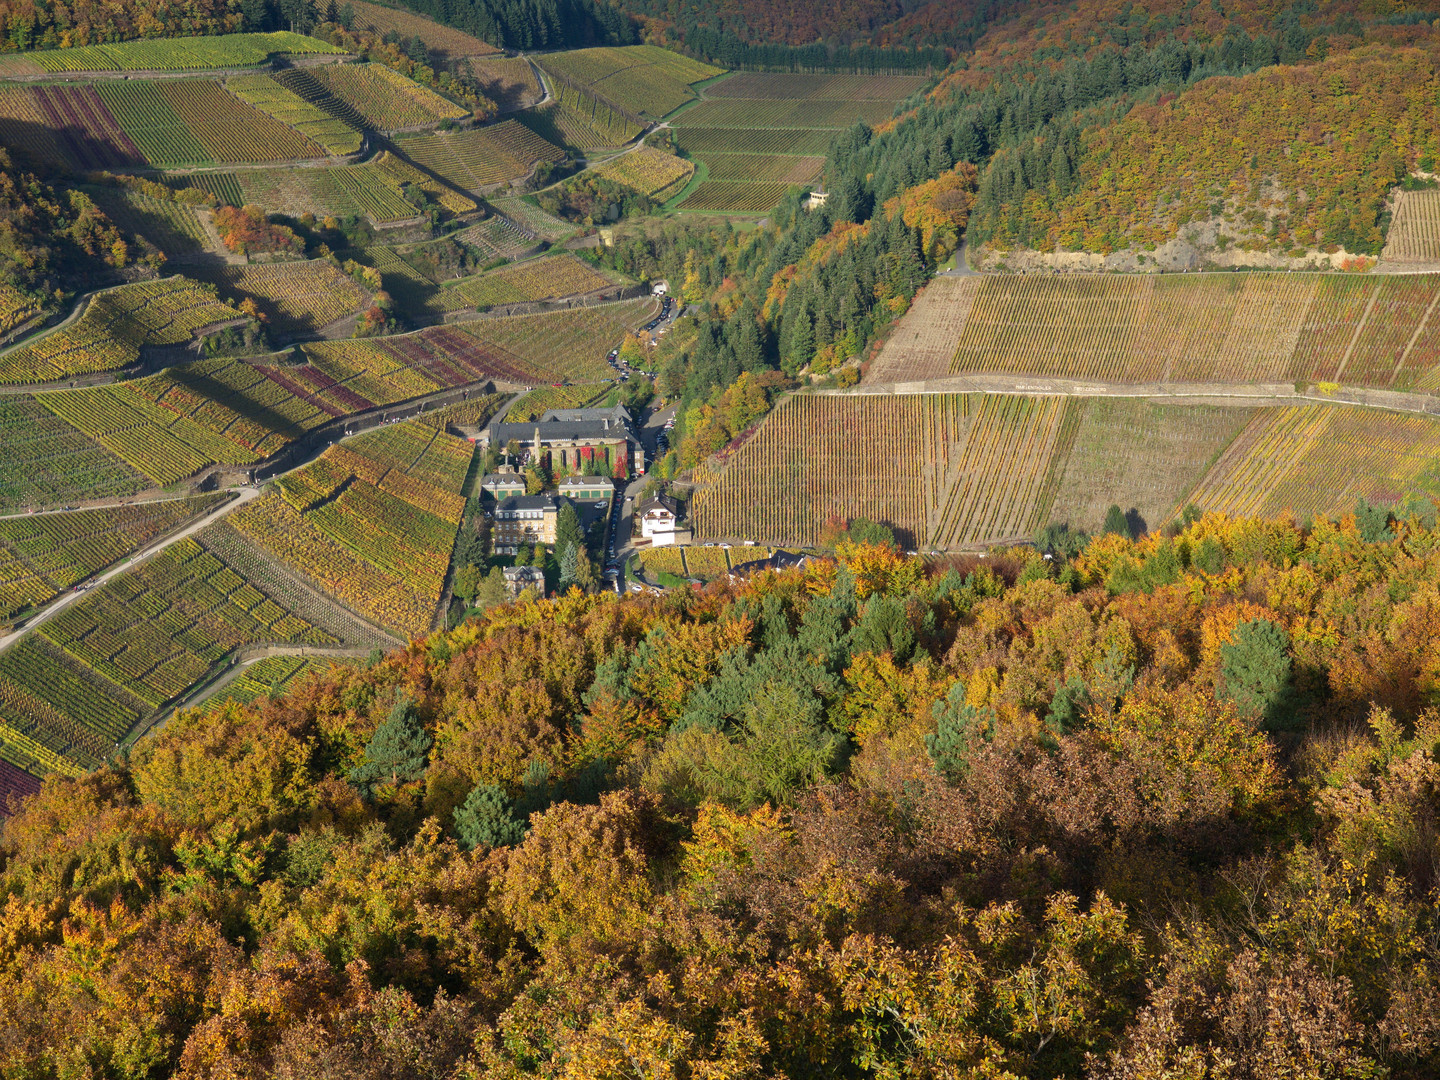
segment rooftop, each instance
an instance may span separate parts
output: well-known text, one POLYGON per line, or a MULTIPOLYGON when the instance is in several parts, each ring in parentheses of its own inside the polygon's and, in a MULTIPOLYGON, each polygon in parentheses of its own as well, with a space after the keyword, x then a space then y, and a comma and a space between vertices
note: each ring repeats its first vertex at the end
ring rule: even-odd
POLYGON ((563 440, 580 441, 613 441, 628 438, 628 429, 624 424, 605 418, 600 420, 569 421, 563 420, 514 423, 495 422, 490 425, 490 445, 503 445, 513 439, 522 444, 532 444, 537 435, 543 443, 563 440))
POLYGON ((611 477, 598 476, 581 476, 569 477, 561 480, 558 486, 562 491, 567 488, 585 488, 601 486, 614 486, 611 477))
POLYGON ((541 417, 541 422, 592 422, 608 420, 613 425, 626 426, 633 421, 625 406, 618 404, 607 408, 590 408, 554 409, 546 411, 541 417))
POLYGON ((496 506, 497 511, 508 511, 546 509, 557 509, 559 501, 556 496, 544 495, 531 495, 529 496, 513 496, 500 500, 496 506))

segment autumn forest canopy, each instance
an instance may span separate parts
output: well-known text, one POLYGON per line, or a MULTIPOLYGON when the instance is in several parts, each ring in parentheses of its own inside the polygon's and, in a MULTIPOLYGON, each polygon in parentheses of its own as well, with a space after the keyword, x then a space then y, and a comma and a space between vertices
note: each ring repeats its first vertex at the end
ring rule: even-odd
POLYGON ((1250 521, 1187 514, 1185 528, 1146 538, 1053 536, 1052 559, 1029 549, 927 565, 884 545, 840 543, 838 558, 734 584, 640 600, 573 596, 506 606, 359 668, 336 668, 282 697, 184 712, 122 762, 78 780, 54 779, 5 825, 0 1005, 9 1076, 956 1076, 1430 1076, 1440 1064, 1440 959, 1435 956, 1436 752, 1440 747, 1440 537, 1431 506, 1397 517, 1367 506, 1337 522, 1250 521))

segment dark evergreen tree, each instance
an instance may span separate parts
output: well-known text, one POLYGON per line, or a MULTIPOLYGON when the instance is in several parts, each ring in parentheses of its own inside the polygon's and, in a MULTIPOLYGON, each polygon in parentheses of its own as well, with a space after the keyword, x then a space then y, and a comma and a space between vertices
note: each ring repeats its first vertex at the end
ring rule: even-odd
POLYGON ((1284 628, 1267 619, 1257 618, 1240 624, 1232 632, 1231 641, 1221 646, 1219 679, 1221 691, 1242 708, 1259 716, 1273 729, 1292 726, 1294 719, 1290 695, 1292 662, 1289 655, 1290 637, 1284 628))
POLYGON ((1107 535, 1114 534, 1133 539, 1130 524, 1125 513, 1118 505, 1112 504, 1106 514, 1102 532, 1107 535))
POLYGON ((469 850, 516 846, 525 838, 525 825, 514 816, 512 801, 501 787, 493 785, 479 785, 472 790, 464 802, 454 813, 453 830, 462 845, 469 850))
POLYGON ((426 771, 432 739, 420 723, 411 698, 401 692, 396 697, 388 718, 378 726, 365 750, 363 762, 350 771, 349 778, 365 798, 370 798, 376 785, 385 783, 398 785, 419 779, 426 771))
POLYGON ((969 755, 978 743, 992 739, 998 719, 991 709, 978 709, 966 702, 966 689, 963 682, 957 682, 951 689, 944 701, 935 703, 931 711, 937 725, 936 733, 925 736, 924 740, 927 752, 939 772, 953 783, 967 773, 969 755))

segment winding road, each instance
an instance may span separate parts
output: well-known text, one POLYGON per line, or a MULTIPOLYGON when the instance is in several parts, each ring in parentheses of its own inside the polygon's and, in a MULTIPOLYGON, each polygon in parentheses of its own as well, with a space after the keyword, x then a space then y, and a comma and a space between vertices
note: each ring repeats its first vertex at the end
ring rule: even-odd
MULTIPOLYGON (((207 514, 176 531, 154 542, 94 577, 85 587, 85 591, 103 584, 203 529, 239 507, 262 495, 262 488, 245 488, 239 490, 237 497, 227 501, 207 514)), ((62 594, 48 606, 25 622, 23 626, 0 638, 0 653, 4 652, 21 638, 81 599, 84 593, 73 589, 62 594)))

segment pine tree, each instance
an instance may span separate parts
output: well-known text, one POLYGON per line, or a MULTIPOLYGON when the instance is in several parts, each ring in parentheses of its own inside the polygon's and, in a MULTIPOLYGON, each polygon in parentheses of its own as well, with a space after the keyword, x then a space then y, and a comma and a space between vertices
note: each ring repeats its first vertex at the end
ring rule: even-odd
POLYGON ((577 512, 572 504, 566 499, 558 513, 556 533, 556 551, 563 551, 568 545, 583 545, 583 533, 577 512))
POLYGON ((945 700, 934 704, 932 712, 937 724, 936 732, 923 738, 926 749, 938 771, 953 784, 968 771, 969 755, 979 742, 993 739, 997 718, 991 709, 978 709, 966 702, 966 685, 961 681, 952 686, 945 700))
POLYGON ((385 783, 397 785, 419 779, 426 771, 432 739, 420 723, 410 696, 402 692, 397 695, 388 718, 378 726, 365 750, 363 762, 350 771, 349 778, 365 798, 371 798, 375 785, 385 783))
POLYGON ((480 785, 473 789, 462 805, 455 811, 453 825, 455 834, 463 846, 470 850, 518 845, 524 838, 525 826, 513 816, 512 801, 500 787, 493 785, 480 785))
POLYGON ((1126 516, 1118 505, 1112 504, 1106 515, 1103 528, 1103 534, 1114 534, 1133 539, 1133 534, 1126 516))
POLYGON ((575 583, 578 570, 577 553, 578 545, 571 543, 564 546, 560 561, 560 582, 562 587, 575 583))
POLYGON ((1292 719, 1290 637, 1284 628, 1267 619, 1257 618, 1236 625, 1229 641, 1220 647, 1219 690, 1243 709, 1258 714, 1273 729, 1287 726, 1292 719))
POLYGON ((814 358, 815 341, 809 309, 802 309, 797 316, 790 338, 790 347, 786 370, 792 374, 797 373, 814 358))

